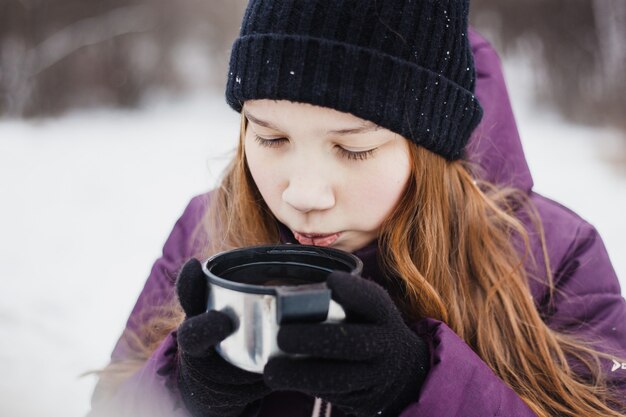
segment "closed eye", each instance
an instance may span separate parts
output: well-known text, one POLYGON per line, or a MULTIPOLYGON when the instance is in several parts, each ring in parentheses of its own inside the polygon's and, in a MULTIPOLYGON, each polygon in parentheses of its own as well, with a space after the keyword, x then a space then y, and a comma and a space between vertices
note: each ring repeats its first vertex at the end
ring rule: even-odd
MULTIPOLYGON (((349 160, 360 161, 366 160, 372 156, 378 148, 375 148, 364 151, 350 151, 340 146, 336 146, 337 150, 341 157, 343 157, 349 160)), ((288 142, 288 138, 277 138, 271 139, 263 138, 257 135, 254 135, 255 141, 262 146, 270 148, 275 148, 280 147, 283 143, 288 142)))
POLYGON ((288 141, 288 139, 286 138, 281 138, 269 139, 263 138, 257 135, 255 135, 255 139, 261 146, 272 148, 280 146, 283 142, 288 141))
POLYGON ((376 148, 364 151, 349 151, 341 147, 337 147, 340 154, 344 157, 350 160, 365 160, 369 158, 373 155, 376 150, 376 148))

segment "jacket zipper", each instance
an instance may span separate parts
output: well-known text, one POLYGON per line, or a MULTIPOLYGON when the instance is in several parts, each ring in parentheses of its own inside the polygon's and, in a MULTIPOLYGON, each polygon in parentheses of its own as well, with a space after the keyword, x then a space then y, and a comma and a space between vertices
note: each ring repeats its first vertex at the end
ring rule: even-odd
POLYGON ((331 417, 332 404, 320 398, 315 397, 313 409, 311 417, 331 417))

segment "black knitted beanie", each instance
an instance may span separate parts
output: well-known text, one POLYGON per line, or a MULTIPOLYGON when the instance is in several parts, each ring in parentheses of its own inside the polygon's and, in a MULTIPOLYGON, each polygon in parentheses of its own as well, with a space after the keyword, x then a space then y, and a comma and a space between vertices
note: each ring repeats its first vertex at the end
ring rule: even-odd
POLYGON ((464 148, 472 132, 482 118, 482 109, 474 95, 475 73, 467 32, 469 0, 250 0, 243 19, 240 35, 233 44, 226 93, 227 103, 237 111, 241 111, 243 103, 250 99, 288 100, 326 107, 349 113, 380 125, 450 160, 462 157, 464 148))

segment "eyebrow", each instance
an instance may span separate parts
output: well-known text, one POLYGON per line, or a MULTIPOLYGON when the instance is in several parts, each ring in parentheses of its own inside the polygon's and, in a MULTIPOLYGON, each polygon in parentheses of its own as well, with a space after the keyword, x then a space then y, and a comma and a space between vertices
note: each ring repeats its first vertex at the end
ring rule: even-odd
MULTIPOLYGON (((333 130, 328 131, 327 134, 341 135, 360 134, 365 133, 377 130, 381 127, 369 121, 364 121, 362 125, 358 127, 345 129, 333 130)), ((258 125, 271 129, 280 131, 281 130, 272 124, 266 121, 261 120, 254 116, 249 113, 248 111, 244 110, 244 114, 247 119, 258 125)))

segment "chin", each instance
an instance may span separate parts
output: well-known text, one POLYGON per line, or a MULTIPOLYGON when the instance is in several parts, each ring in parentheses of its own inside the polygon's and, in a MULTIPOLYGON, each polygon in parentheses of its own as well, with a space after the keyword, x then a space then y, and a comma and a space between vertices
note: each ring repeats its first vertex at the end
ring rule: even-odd
POLYGON ((346 252, 350 252, 351 253, 366 245, 355 245, 354 243, 348 242, 336 242, 338 243, 332 245, 331 247, 335 249, 342 250, 346 252))

